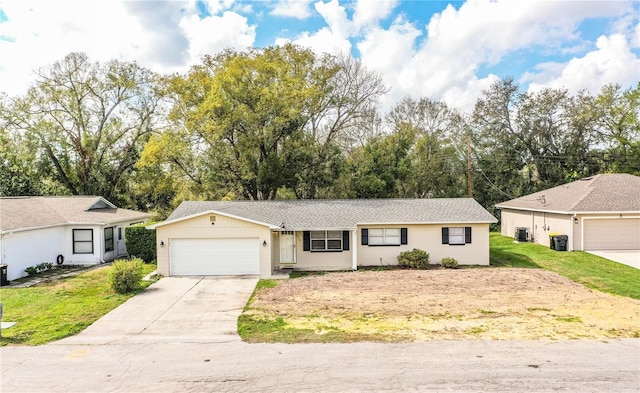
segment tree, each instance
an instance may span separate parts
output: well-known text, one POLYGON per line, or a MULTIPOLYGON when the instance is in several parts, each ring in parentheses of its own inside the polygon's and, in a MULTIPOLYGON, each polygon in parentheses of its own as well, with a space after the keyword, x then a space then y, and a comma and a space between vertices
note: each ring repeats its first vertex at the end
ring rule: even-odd
POLYGON ((607 169, 614 172, 632 173, 640 176, 640 82, 634 87, 624 90, 618 85, 608 85, 603 87, 595 102, 598 113, 598 134, 600 138, 600 142, 606 146, 605 159, 607 169))
POLYGON ((403 191, 402 196, 423 198, 432 197, 459 197, 465 195, 466 176, 464 167, 465 163, 464 155, 461 155, 461 141, 466 139, 466 123, 463 117, 456 111, 448 107, 444 102, 423 98, 416 100, 406 97, 402 102, 393 108, 387 116, 387 122, 396 130, 406 127, 412 128, 417 136, 409 155, 412 168, 412 175, 407 177, 402 187, 403 191))
POLYGON ((53 177, 70 195, 100 195, 120 203, 128 203, 127 190, 127 180, 133 170, 143 145, 150 135, 158 126, 159 97, 155 87, 156 75, 134 64, 114 60, 104 64, 91 63, 86 55, 81 53, 71 53, 62 60, 37 72, 37 81, 25 96, 11 99, 3 115, 10 133, 36 142, 38 158, 46 165, 53 177))
POLYGON ((600 170, 598 161, 594 158, 591 148, 595 142, 597 114, 593 109, 593 99, 584 92, 571 97, 566 90, 546 89, 532 93, 522 93, 511 77, 493 84, 477 102, 472 119, 475 164, 481 181, 475 184, 475 195, 484 206, 491 208, 495 203, 554 186, 596 173, 600 170))
POLYGON ((174 102, 171 118, 173 125, 171 135, 155 136, 146 149, 157 153, 144 153, 148 166, 158 162, 166 163, 210 198, 274 199, 282 192, 290 192, 299 198, 314 198, 320 195, 329 195, 329 189, 344 167, 343 146, 351 133, 370 117, 378 96, 384 92, 379 78, 365 70, 360 63, 351 59, 315 55, 312 51, 291 45, 238 52, 229 50, 212 57, 207 56, 184 77, 178 75, 168 83, 174 102))

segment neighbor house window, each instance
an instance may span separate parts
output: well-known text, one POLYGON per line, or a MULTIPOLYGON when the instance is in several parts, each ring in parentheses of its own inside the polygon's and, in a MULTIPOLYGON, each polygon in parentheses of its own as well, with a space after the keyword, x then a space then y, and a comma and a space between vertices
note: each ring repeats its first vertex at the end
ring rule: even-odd
POLYGON ((73 229, 72 233, 73 239, 73 254, 93 254, 93 229, 73 229))
POLYGON ((109 227, 104 229, 104 248, 105 252, 113 251, 114 249, 114 229, 113 227, 109 227))
POLYGON ((457 245, 471 244, 471 227, 442 227, 442 244, 457 245))
POLYGON ((349 231, 303 231, 303 250, 306 251, 318 252, 327 251, 338 251, 349 250, 349 231))
POLYGON ((377 246, 385 246, 383 245, 396 246, 408 243, 407 228, 363 228, 361 231, 361 239, 362 245, 377 246))

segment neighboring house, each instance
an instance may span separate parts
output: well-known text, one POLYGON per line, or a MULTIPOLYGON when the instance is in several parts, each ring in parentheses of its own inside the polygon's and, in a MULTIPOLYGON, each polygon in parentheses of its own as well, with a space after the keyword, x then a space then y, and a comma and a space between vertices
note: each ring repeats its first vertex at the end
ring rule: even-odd
POLYGON ((158 248, 158 272, 165 276, 188 275, 224 275, 257 274, 268 278, 275 269, 294 268, 301 270, 355 270, 360 266, 396 265, 398 253, 416 248, 429 252, 431 263, 438 263, 443 257, 454 257, 463 265, 489 265, 489 224, 498 221, 473 199, 456 199, 390 199, 342 200, 243 201, 183 202, 166 221, 148 227, 156 229, 158 248))
POLYGON ((0 264, 8 264, 8 279, 12 280, 25 276, 25 268, 45 262, 78 265, 97 264, 127 255, 124 237, 124 228, 135 223, 142 223, 148 220, 151 215, 146 213, 118 208, 104 198, 95 196, 71 196, 69 197, 10 197, 0 198, 0 264))
POLYGON ((557 233, 568 236, 568 250, 640 250, 640 177, 628 174, 600 174, 501 203, 495 206, 501 210, 501 230, 503 236, 516 236, 516 229, 528 232, 529 241, 549 246, 549 233, 557 233))

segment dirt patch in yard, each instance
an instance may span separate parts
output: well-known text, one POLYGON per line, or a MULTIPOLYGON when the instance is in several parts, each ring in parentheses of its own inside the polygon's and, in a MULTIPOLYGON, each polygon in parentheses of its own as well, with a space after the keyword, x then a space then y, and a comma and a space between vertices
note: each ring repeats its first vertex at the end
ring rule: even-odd
POLYGON ((281 317, 285 324, 284 328, 313 332, 319 338, 330 333, 330 337, 339 337, 334 341, 354 341, 348 337, 385 341, 423 341, 435 339, 466 339, 471 338, 494 339, 558 339, 640 337, 640 301, 594 291, 552 272, 534 269, 481 268, 472 269, 415 271, 411 270, 367 271, 328 274, 288 280, 273 288, 260 289, 245 315, 256 320, 275 320, 281 317))

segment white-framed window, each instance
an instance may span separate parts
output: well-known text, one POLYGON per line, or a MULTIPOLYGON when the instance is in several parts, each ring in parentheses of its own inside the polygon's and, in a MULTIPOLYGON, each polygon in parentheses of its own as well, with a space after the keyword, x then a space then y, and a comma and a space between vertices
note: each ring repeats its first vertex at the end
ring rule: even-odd
POLYGON ((310 231, 310 239, 311 251, 341 251, 343 248, 342 243, 343 235, 342 231, 310 231))
POLYGON ((472 235, 472 227, 442 227, 442 244, 457 245, 463 245, 471 243, 472 235))
POLYGON ((361 245, 378 246, 396 246, 408 244, 408 228, 361 228, 361 245))
POLYGON ((72 229, 73 243, 73 254, 93 254, 93 229, 72 229))
POLYGON ((114 228, 112 227, 108 227, 104 229, 104 248, 105 252, 109 252, 114 250, 114 228))
POLYGON ((400 228, 370 228, 368 231, 368 245, 401 245, 401 233, 400 228))

